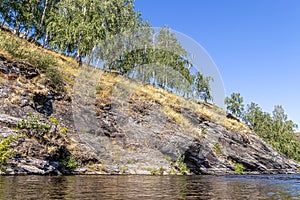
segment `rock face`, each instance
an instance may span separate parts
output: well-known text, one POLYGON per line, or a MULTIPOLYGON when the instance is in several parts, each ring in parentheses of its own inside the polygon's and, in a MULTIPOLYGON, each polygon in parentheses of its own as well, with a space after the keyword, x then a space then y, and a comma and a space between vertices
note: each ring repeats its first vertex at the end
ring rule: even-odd
POLYGON ((235 164, 242 164, 244 167, 245 173, 270 174, 284 173, 293 173, 297 172, 299 166, 296 162, 289 159, 272 148, 264 142, 256 135, 253 133, 247 133, 243 135, 227 130, 219 125, 209 122, 204 123, 208 133, 206 136, 198 138, 194 142, 185 153, 185 161, 192 171, 198 174, 223 174, 235 172, 235 164))
POLYGON ((28 63, 20 61, 11 61, 7 59, 7 58, 0 54, 0 72, 7 74, 11 77, 15 77, 22 76, 26 78, 27 79, 31 79, 39 75, 39 73, 35 67, 28 64, 28 63))
POLYGON ((39 78, 39 73, 35 68, 23 61, 10 61, 1 54, 0 59, 0 131, 1 141, 11 137, 15 138, 9 145, 12 155, 0 166, 4 174, 80 174, 84 173, 135 174, 187 174, 187 167, 193 174, 229 174, 242 173, 236 169, 241 166, 242 172, 251 174, 298 173, 299 164, 274 150, 245 125, 215 106, 201 102, 191 101, 159 89, 131 82, 117 74, 104 73, 99 83, 102 89, 94 99, 87 101, 80 97, 77 101, 70 102, 70 93, 56 93, 47 88, 39 78), (40 123, 36 124, 37 119, 32 120, 29 116, 39 116, 40 123), (123 92, 129 88, 134 88, 129 95, 123 92), (83 126, 73 126, 82 122, 83 126), (81 103, 85 105, 84 109, 80 107, 81 103), (91 114, 95 116, 90 120, 91 114), (74 163, 70 158, 75 158, 74 163), (122 94, 125 98, 119 98, 122 94), (73 118, 73 112, 75 116, 75 122, 73 118))

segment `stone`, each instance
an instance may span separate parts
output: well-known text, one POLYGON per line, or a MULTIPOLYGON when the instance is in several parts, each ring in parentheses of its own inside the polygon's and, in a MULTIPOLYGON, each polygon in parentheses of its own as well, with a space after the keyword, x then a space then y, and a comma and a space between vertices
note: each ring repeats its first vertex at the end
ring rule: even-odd
POLYGON ((30 106, 29 105, 30 101, 28 99, 24 98, 20 100, 20 107, 30 106))
POLYGON ((12 126, 16 126, 22 119, 14 117, 4 114, 1 114, 0 112, 0 123, 12 126))
POLYGON ((7 127, 0 127, 0 138, 6 138, 10 136, 16 137, 15 136, 17 135, 16 131, 13 130, 7 127))

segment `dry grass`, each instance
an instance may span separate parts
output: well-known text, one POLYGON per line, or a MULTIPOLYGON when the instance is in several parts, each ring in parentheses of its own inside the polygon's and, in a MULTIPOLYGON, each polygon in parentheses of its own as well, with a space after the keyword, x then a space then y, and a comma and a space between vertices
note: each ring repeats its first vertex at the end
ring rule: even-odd
MULTIPOLYGON (((96 80, 97 83, 90 83, 97 85, 96 90, 96 98, 109 98, 113 96, 116 97, 133 98, 142 101, 156 102, 162 106, 164 112, 169 119, 180 125, 187 130, 194 132, 196 131, 190 123, 178 110, 185 108, 197 113, 209 120, 223 126, 229 130, 236 131, 250 131, 246 125, 237 121, 237 120, 227 118, 225 112, 221 109, 211 104, 200 101, 191 100, 174 94, 165 90, 148 85, 135 81, 130 80, 116 73, 108 73, 98 69, 86 68, 86 70, 80 71, 84 74, 79 75, 84 77, 88 80, 96 80)), ((72 58, 60 54, 43 48, 27 41, 19 38, 10 33, 6 33, 0 30, 0 51, 6 58, 13 59, 16 57, 3 47, 11 44, 10 48, 17 48, 18 53, 25 57, 25 62, 27 54, 30 54, 37 59, 42 58, 49 58, 53 60, 54 65, 53 67, 62 73, 64 81, 70 85, 67 90, 71 90, 74 82, 74 77, 78 76, 79 70, 76 61, 72 58), (15 47, 13 43, 17 44, 15 47)), ((29 90, 37 90, 36 84, 29 90)))
POLYGON ((161 105, 166 116, 171 120, 182 127, 188 132, 201 134, 201 131, 196 130, 196 129, 178 110, 185 108, 197 113, 205 118, 226 128, 226 129, 241 133, 246 131, 251 132, 247 125, 236 120, 232 119, 226 117, 226 113, 220 108, 214 105, 200 101, 191 100, 174 94, 165 90, 149 85, 143 84, 139 82, 129 80, 119 75, 112 74, 110 73, 102 72, 99 81, 99 86, 101 89, 100 98, 108 98, 112 96, 119 95, 123 95, 121 90, 115 89, 119 87, 128 90, 122 92, 131 96, 127 98, 132 98, 136 100, 141 101, 155 102, 161 105))
MULTIPOLYGON (((0 30, 0 53, 10 60, 20 60, 24 62, 28 63, 36 67, 44 67, 46 72, 50 72, 46 75, 51 78, 55 81, 59 81, 58 77, 53 70, 59 71, 62 78, 64 84, 71 85, 73 84, 74 79, 73 77, 77 76, 79 70, 78 69, 76 62, 73 58, 65 56, 47 49, 43 48, 18 37, 8 32, 3 32, 5 31, 0 30), (46 67, 49 65, 51 67, 46 67)), ((66 89, 70 90, 71 87, 67 87, 66 89)))

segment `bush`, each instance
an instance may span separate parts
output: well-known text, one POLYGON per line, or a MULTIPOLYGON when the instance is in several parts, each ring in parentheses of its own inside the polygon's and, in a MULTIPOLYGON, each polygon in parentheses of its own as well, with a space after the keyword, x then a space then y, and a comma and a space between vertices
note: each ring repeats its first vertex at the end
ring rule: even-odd
POLYGON ((214 147, 216 152, 216 154, 221 154, 221 147, 219 143, 215 143, 214 147))
POLYGON ((78 166, 78 162, 71 156, 70 156, 66 157, 66 158, 62 160, 61 167, 64 169, 73 170, 77 168, 78 166))
POLYGON ((190 169, 189 169, 184 161, 185 157, 186 156, 182 156, 180 157, 179 157, 174 166, 179 170, 180 174, 182 174, 182 175, 186 173, 186 172, 190 173, 190 169))
POLYGON ((245 168, 244 168, 243 164, 236 164, 235 167, 235 172, 238 174, 244 174, 244 172, 245 168))
POLYGON ((66 91, 63 81, 63 79, 61 74, 58 70, 48 67, 50 68, 46 68, 43 73, 45 74, 48 80, 47 79, 46 85, 59 92, 63 92, 66 91))
POLYGON ((10 148, 10 144, 16 140, 16 138, 12 136, 10 136, 8 137, 3 139, 0 143, 0 165, 1 165, 5 164, 7 160, 13 157, 15 151, 14 150, 10 148))
POLYGON ((50 128, 50 125, 48 123, 44 122, 41 121, 38 115, 33 116, 32 114, 28 114, 30 119, 28 120, 24 120, 20 121, 17 125, 17 128, 21 129, 25 129, 36 130, 39 135, 43 135, 48 133, 50 128))
POLYGON ((65 127, 61 129, 60 132, 65 135, 69 134, 68 133, 68 128, 65 127))

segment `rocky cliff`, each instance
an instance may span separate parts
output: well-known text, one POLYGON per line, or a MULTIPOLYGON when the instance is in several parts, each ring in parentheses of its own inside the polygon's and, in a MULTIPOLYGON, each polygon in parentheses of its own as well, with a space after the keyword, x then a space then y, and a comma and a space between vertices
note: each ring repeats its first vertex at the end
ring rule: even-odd
POLYGON ((1 32, 2 41, 6 40, 15 41, 20 44, 14 49, 5 45, 0 46, 0 133, 1 137, 0 148, 0 156, 1 174, 99 174, 103 173, 116 174, 231 174, 248 173, 252 174, 271 173, 298 173, 300 165, 296 162, 279 153, 264 142, 252 131, 245 125, 216 106, 199 101, 194 101, 177 96, 169 92, 125 78, 117 73, 111 73, 98 70, 96 74, 100 75, 95 88, 89 96, 90 100, 86 101, 75 93, 81 85, 76 85, 76 78, 80 72, 75 63, 72 59, 35 46, 5 33, 1 32), (37 61, 45 57, 49 58, 47 63, 37 61), (62 79, 58 79, 53 73, 62 73, 62 79), (85 104, 84 112, 79 104, 85 104), (49 72, 50 66, 53 70, 49 72))

